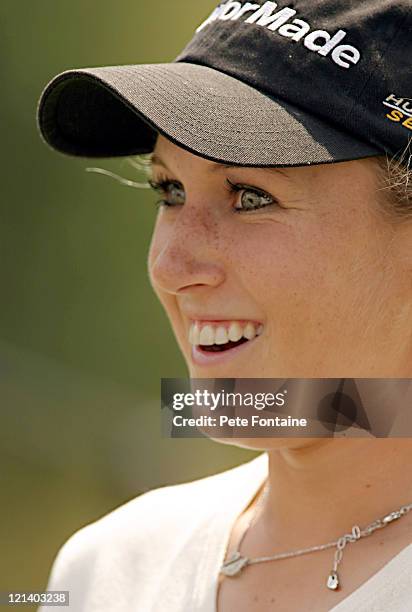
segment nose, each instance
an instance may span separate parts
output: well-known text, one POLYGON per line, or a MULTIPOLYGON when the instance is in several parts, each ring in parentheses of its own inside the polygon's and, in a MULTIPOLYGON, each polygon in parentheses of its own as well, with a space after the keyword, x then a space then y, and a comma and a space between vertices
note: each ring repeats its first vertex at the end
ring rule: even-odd
POLYGON ((224 281, 225 273, 222 231, 217 220, 213 218, 210 208, 202 210, 198 207, 191 207, 187 203, 177 212, 165 212, 159 216, 154 230, 150 247, 148 261, 149 275, 153 288, 173 294, 177 294, 195 287, 216 287, 224 281))

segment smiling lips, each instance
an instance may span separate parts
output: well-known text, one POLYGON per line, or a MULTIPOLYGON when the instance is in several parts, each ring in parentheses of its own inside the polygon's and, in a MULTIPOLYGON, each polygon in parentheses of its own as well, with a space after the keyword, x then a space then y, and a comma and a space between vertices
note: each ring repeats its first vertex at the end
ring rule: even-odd
POLYGON ((193 321, 190 326, 189 333, 189 343, 194 346, 207 347, 211 347, 204 350, 209 350, 213 347, 223 349, 231 348, 246 341, 250 340, 261 334, 263 330, 263 326, 260 322, 244 321, 219 321, 213 322, 207 321, 193 321))

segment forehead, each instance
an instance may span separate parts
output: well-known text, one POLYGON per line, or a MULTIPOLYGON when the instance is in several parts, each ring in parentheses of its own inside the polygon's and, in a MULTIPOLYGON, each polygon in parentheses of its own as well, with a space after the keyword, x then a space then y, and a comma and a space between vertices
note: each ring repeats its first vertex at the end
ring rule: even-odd
POLYGON ((235 166, 205 159, 179 146, 163 136, 159 135, 151 158, 153 167, 161 167, 173 173, 178 171, 187 169, 211 176, 218 176, 231 171, 251 176, 262 177, 266 180, 275 179, 309 189, 311 187, 335 189, 350 188, 366 186, 374 187, 376 183, 376 170, 373 163, 374 157, 335 163, 316 164, 309 166, 285 167, 263 167, 235 166))
MULTIPOLYGON (((260 175, 264 174, 269 177, 281 177, 287 180, 294 179, 290 172, 291 168, 267 167, 255 167, 235 165, 208 160, 185 149, 179 146, 161 135, 159 135, 153 152, 151 156, 151 162, 154 167, 159 166, 171 171, 178 167, 184 168, 187 165, 195 168, 203 173, 214 175, 218 175, 223 172, 229 170, 246 171, 250 174, 251 171, 260 175)), ((308 168, 299 168, 299 170, 308 170, 308 168)))

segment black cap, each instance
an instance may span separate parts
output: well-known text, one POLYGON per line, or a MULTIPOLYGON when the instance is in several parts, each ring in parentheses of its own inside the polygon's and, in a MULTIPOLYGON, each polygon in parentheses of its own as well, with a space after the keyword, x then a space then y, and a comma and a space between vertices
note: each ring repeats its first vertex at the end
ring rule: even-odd
POLYGON ((193 39, 172 63, 87 68, 65 71, 54 78, 43 91, 38 107, 38 124, 45 141, 60 152, 87 157, 113 157, 152 152, 158 132, 193 153, 214 161, 248 166, 289 166, 342 161, 384 154, 404 160, 410 154, 412 130, 412 81, 410 65, 412 46, 412 14, 410 0, 288 0, 277 2, 252 2, 229 1, 220 4, 198 28, 193 39))

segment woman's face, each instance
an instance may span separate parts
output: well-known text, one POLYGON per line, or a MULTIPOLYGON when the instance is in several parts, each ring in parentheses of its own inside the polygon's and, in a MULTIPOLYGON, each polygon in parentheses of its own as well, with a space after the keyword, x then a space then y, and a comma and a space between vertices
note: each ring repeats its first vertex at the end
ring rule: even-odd
POLYGON ((160 206, 148 258, 150 280, 168 316, 192 378, 385 377, 412 377, 411 324, 410 237, 402 226, 388 223, 379 210, 375 167, 370 160, 365 160, 283 169, 231 167, 205 160, 186 151, 160 136, 155 149, 153 161, 153 181, 162 184, 161 197, 172 206, 160 206), (196 325, 195 343, 226 342, 228 334, 244 333, 252 338, 236 348, 215 352, 194 348, 189 341, 190 325, 196 325))

